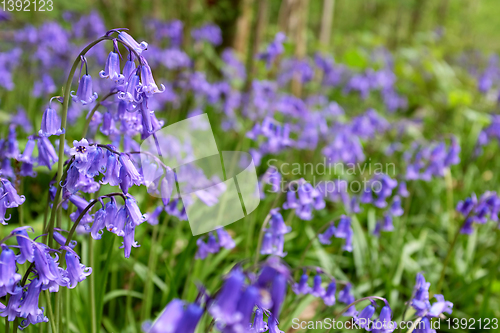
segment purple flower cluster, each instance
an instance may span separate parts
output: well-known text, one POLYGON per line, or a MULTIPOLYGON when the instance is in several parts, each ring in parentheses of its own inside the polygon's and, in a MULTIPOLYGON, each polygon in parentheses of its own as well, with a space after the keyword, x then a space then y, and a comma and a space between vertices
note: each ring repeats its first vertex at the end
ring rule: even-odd
POLYGON ((490 192, 486 192, 478 199, 474 193, 473 193, 471 197, 459 202, 456 207, 456 211, 462 215, 465 219, 460 232, 469 235, 473 233, 473 223, 485 224, 489 220, 491 220, 498 223, 499 220, 498 215, 500 211, 500 198, 496 192, 490 192))
POLYGON ((448 168, 460 162, 460 146, 457 141, 457 139, 453 136, 449 147, 449 149, 444 141, 440 142, 432 143, 426 146, 416 143, 413 144, 411 149, 404 153, 404 159, 407 163, 406 174, 406 180, 419 180, 429 181, 434 177, 443 177, 446 168, 448 168))
POLYGON ((222 248, 229 249, 233 249, 235 246, 235 242, 229 234, 224 228, 219 228, 214 232, 210 232, 207 237, 207 241, 205 243, 204 238, 206 237, 202 237, 197 240, 198 249, 195 258, 198 259, 204 259, 211 253, 218 253, 222 248))
POLYGON ((298 217, 302 220, 311 220, 313 211, 316 210, 321 210, 325 208, 325 203, 323 194, 309 183, 303 179, 298 179, 300 180, 290 182, 288 186, 288 190, 286 193, 286 201, 283 205, 284 210, 288 210, 293 209, 298 217))
POLYGON ((423 317, 422 321, 424 327, 419 330, 426 333, 435 332, 435 330, 431 330, 430 319, 440 317, 444 313, 452 314, 453 303, 445 300, 443 295, 438 294, 434 295, 437 301, 431 305, 429 298, 429 293, 430 283, 426 281, 422 274, 418 273, 416 279, 416 283, 414 288, 413 297, 410 304, 415 309, 417 317, 423 317))
POLYGON ((193 333, 196 328, 201 317, 205 312, 214 319, 216 328, 223 333, 260 333, 268 330, 275 333, 282 332, 278 328, 279 318, 286 293, 290 276, 288 268, 275 258, 271 258, 261 266, 260 272, 256 275, 243 271, 240 267, 236 267, 227 275, 221 288, 213 297, 203 291, 195 303, 189 304, 177 299, 170 302, 159 317, 145 330, 149 333, 172 332, 193 333), (264 320, 264 313, 268 318, 267 324, 264 320))
MULTIPOLYGON (((28 234, 29 227, 21 227, 13 230, 7 238, 16 238, 17 246, 8 246, 1 243, 0 266, 0 297, 11 295, 5 307, 0 307, 0 316, 5 317, 11 322, 18 318, 22 318, 20 329, 22 329, 30 325, 48 321, 43 309, 38 307, 40 291, 58 292, 60 287, 75 288, 77 284, 85 280, 87 276, 91 274, 92 269, 82 264, 79 257, 71 247, 64 245, 66 240, 61 234, 54 232, 54 236, 63 244, 58 250, 50 248, 45 244, 31 239, 28 234), (30 261, 31 265, 23 280, 17 272, 17 264, 23 264, 30 261), (60 267, 61 263, 57 254, 61 252, 65 253, 66 268, 60 267), (34 277, 26 284, 29 272, 33 273, 34 277), (10 247, 19 248, 19 253, 17 256, 10 247)), ((76 243, 72 243, 73 248, 76 243)))
POLYGON ((279 208, 275 208, 270 211, 269 222, 269 228, 266 229, 264 235, 263 234, 262 246, 259 252, 264 255, 273 255, 277 256, 282 257, 286 256, 287 252, 283 252, 284 246, 284 235, 291 231, 291 227, 286 225, 281 214, 279 212, 279 208))
POLYGON ((331 244, 331 239, 332 237, 345 239, 345 244, 343 245, 343 249, 351 253, 353 248, 352 249, 353 232, 351 224, 351 218, 347 216, 342 215, 337 226, 335 226, 334 222, 331 222, 325 232, 321 234, 319 234, 318 238, 321 244, 327 245, 331 244))

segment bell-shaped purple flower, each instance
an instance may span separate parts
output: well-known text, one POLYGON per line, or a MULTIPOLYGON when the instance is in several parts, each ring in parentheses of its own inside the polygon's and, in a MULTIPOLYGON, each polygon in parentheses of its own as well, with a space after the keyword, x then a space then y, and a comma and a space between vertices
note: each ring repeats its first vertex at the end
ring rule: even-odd
POLYGON ((122 84, 124 80, 124 75, 121 74, 120 65, 120 59, 118 53, 111 51, 108 56, 107 60, 106 61, 105 69, 100 72, 99 74, 101 78, 108 78, 118 84, 122 84))
POLYGON ((318 274, 314 276, 313 283, 313 287, 311 293, 313 296, 318 297, 322 297, 324 296, 326 292, 324 288, 322 286, 322 279, 320 274, 318 274))
POLYGON ((209 311, 212 316, 223 325, 230 325, 240 321, 242 318, 242 314, 235 311, 240 298, 243 285, 244 285, 245 277, 239 269, 235 269, 229 274, 209 311))
POLYGON ((359 313, 356 313, 353 317, 354 322, 359 326, 359 327, 364 328, 368 326, 370 322, 370 320, 373 316, 375 312, 375 307, 371 304, 366 307, 359 313))
POLYGON ((90 229, 92 239, 101 239, 103 231, 103 230, 106 226, 106 219, 107 221, 106 211, 103 207, 95 213, 94 221, 90 229))
POLYGON ((203 309, 197 304, 189 304, 186 308, 181 318, 180 318, 174 333, 194 333, 197 326, 203 314, 203 309))
POLYGON ((19 196, 16 190, 9 180, 5 179, 0 179, 0 183, 1 182, 3 186, 4 192, 1 196, 5 195, 6 196, 6 200, 4 204, 6 208, 14 208, 19 206, 23 204, 25 200, 25 196, 23 195, 19 196))
POLYGON ((39 135, 43 137, 47 137, 53 135, 59 135, 65 132, 65 130, 61 128, 61 120, 57 114, 55 110, 50 107, 48 107, 45 111, 42 118, 41 127, 39 131, 39 135))
POLYGON ((34 258, 35 268, 38 274, 38 278, 41 284, 47 287, 52 281, 56 281, 57 277, 50 268, 49 261, 55 261, 47 251, 48 247, 44 244, 40 243, 34 243, 34 258))
POLYGON ((372 323, 373 330, 371 331, 374 333, 391 333, 396 329, 396 325, 395 324, 392 320, 392 312, 389 306, 388 307, 387 305, 382 308, 378 319, 372 323))
POLYGON ((125 205, 127 213, 128 219, 136 226, 146 221, 147 217, 141 213, 138 206, 136 201, 133 197, 129 196, 125 200, 125 205))
POLYGON ((19 286, 16 286, 11 294, 8 302, 6 307, 2 309, 0 305, 0 316, 2 317, 6 317, 8 321, 13 321, 16 319, 15 318, 19 317, 20 311, 19 313, 19 308, 22 303, 22 299, 24 295, 23 288, 19 286))
POLYGON ((71 96, 75 102, 80 102, 82 105, 86 105, 92 103, 97 99, 98 95, 97 93, 92 91, 93 90, 92 83, 92 79, 90 75, 84 74, 79 81, 79 85, 75 96, 73 91, 71 92, 71 96))
POLYGON ((325 295, 323 296, 323 300, 326 306, 332 306, 335 304, 336 300, 335 294, 336 292, 336 281, 334 280, 332 280, 329 284, 326 291, 325 295))
POLYGON ((67 269, 66 270, 69 281, 68 288, 72 289, 76 287, 78 283, 84 281, 92 272, 92 268, 84 265, 80 263, 80 259, 78 255, 74 251, 69 248, 66 248, 67 251, 65 256, 67 265, 67 269))
POLYGON ((21 326, 24 328, 31 324, 36 324, 42 322, 48 322, 48 318, 44 314, 43 310, 38 307, 39 297, 41 290, 42 283, 38 279, 34 279, 28 286, 28 288, 19 309, 19 316, 26 319, 21 322, 21 326))
POLYGON ((453 303, 449 302, 450 301, 445 301, 444 296, 439 294, 434 295, 435 299, 436 297, 437 302, 433 303, 428 313, 428 316, 433 317, 438 317, 444 312, 450 314, 452 313, 453 303))
POLYGON ((216 230, 216 231, 220 246, 227 249, 231 249, 235 247, 235 243, 234 241, 229 234, 224 228, 220 228, 216 230))
MULTIPOLYGON (((62 246, 66 246, 65 243, 66 245, 67 238, 60 234, 59 232, 55 231, 53 233, 54 240, 59 244, 62 246)), ((77 244, 77 241, 75 240, 71 240, 68 246, 73 249, 77 244)))
POLYGON ((147 49, 148 45, 149 44, 144 41, 143 41, 139 44, 134 38, 124 31, 120 31, 117 38, 121 41, 127 46, 133 49, 136 53, 140 55, 143 51, 147 49))
POLYGON ((184 312, 184 302, 178 299, 174 299, 168 304, 157 319, 153 323, 151 327, 146 333, 175 333, 178 324, 184 312))
POLYGON ((278 274, 274 277, 270 291, 272 303, 271 311, 273 315, 276 319, 279 318, 281 311, 282 304, 284 300, 286 294, 287 284, 287 280, 284 274, 278 274))
POLYGON ((8 248, 5 244, 1 244, 2 253, 0 255, 0 297, 4 296, 8 293, 10 294, 14 292, 14 286, 19 282, 21 278, 20 274, 16 273, 16 257, 14 252, 8 248))
POLYGON ((255 312, 253 325, 252 326, 250 332, 253 333, 259 333, 266 332, 268 329, 267 323, 263 321, 263 311, 259 308, 257 308, 255 312))
POLYGON ((140 245, 136 242, 134 238, 135 234, 135 224, 131 222, 126 222, 125 224, 123 240, 123 244, 120 248, 124 248, 124 254, 125 258, 129 258, 130 256, 131 251, 132 247, 139 247, 140 245))
POLYGON ((30 227, 20 227, 13 230, 12 233, 16 235, 16 239, 19 246, 20 254, 16 257, 16 261, 20 264, 24 264, 26 261, 33 262, 34 252, 32 241, 29 238, 27 231, 29 229, 34 230, 30 227))
POLYGON ((390 208, 390 212, 392 216, 399 216, 403 215, 404 212, 401 206, 401 199, 397 194, 395 197, 394 195, 393 201, 390 208))
POLYGON ((147 97, 151 97, 152 95, 157 93, 161 93, 165 91, 165 86, 162 84, 160 85, 161 89, 159 89, 153 77, 151 69, 146 60, 142 57, 142 63, 140 67, 141 75, 141 79, 142 85, 140 91, 146 95, 147 97))
POLYGON ((35 163, 35 159, 33 157, 33 153, 36 143, 36 141, 34 137, 30 136, 26 145, 22 155, 19 155, 18 160, 24 163, 30 164, 34 164, 35 163))
POLYGON ((327 245, 331 244, 331 238, 335 235, 336 229, 335 224, 334 226, 333 221, 328 227, 324 233, 318 235, 318 239, 321 244, 327 245))
POLYGON ((308 284, 308 280, 309 278, 305 271, 304 273, 301 277, 299 283, 296 283, 292 288, 295 293, 299 295, 302 294, 309 294, 311 291, 311 289, 308 284))

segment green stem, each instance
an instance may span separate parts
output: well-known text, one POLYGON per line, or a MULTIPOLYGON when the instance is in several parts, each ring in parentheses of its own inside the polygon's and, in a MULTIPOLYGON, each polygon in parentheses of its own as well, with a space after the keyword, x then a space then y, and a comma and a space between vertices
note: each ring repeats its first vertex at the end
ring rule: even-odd
POLYGON ((13 324, 13 333, 17 333, 19 324, 19 317, 16 317, 13 324))
MULTIPOLYGON (((89 291, 90 295, 90 300, 91 322, 91 332, 93 333, 97 333, 96 322, 97 324, 96 310, 95 287, 95 274, 90 274, 90 286, 89 291)), ((92 238, 90 236, 89 241, 89 250, 88 248, 89 256, 89 265, 90 267, 94 267, 94 243, 92 238)))
MULTIPOLYGON (((8 320, 8 317, 5 317, 5 333, 9 333, 10 331, 10 324, 8 320)), ((7 293, 6 300, 5 304, 7 305, 9 301, 10 295, 8 294, 7 293)))
POLYGON ((158 235, 158 231, 159 227, 158 224, 153 227, 153 231, 151 244, 149 256, 148 265, 147 277, 144 285, 144 289, 143 293, 144 297, 144 302, 142 315, 141 319, 143 321, 149 318, 151 311, 152 307, 153 297, 152 293, 154 289, 152 278, 153 273, 155 270, 157 258, 157 248, 156 250, 158 235))
POLYGON ((458 230, 457 230, 448 250, 445 260, 444 260, 439 281, 437 285, 436 293, 440 294, 443 281, 444 281, 445 273, 447 266, 451 258, 452 253, 455 245, 459 237, 461 229, 459 226, 458 230))
MULTIPOLYGON (((49 316, 52 321, 54 320, 54 313, 52 307, 51 299, 50 298, 50 294, 48 290, 45 290, 44 292, 46 300, 48 311, 49 316)), ((52 332, 57 333, 59 333, 58 332, 55 325, 49 322, 52 332)))

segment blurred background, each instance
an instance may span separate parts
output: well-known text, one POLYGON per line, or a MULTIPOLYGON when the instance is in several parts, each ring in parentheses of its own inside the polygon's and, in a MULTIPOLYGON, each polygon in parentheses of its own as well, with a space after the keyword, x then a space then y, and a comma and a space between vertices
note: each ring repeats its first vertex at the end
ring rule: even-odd
MULTIPOLYGON (((151 99, 158 119, 171 123, 201 111, 210 113, 211 121, 221 125, 215 127, 219 150, 258 150, 257 144, 245 135, 262 118, 258 111, 270 111, 258 103, 274 99, 277 91, 288 99, 287 110, 306 106, 319 118, 326 114, 345 124, 372 107, 396 126, 374 139, 363 137, 364 152, 374 161, 396 163, 396 173, 403 175, 405 168, 404 151, 414 143, 448 139, 453 133, 460 142, 462 164, 453 166, 448 178, 439 177, 430 182, 416 181, 408 185, 413 197, 404 201, 405 216, 394 220, 399 229, 379 240, 372 232, 381 211, 372 207, 361 212, 357 218, 353 253, 342 252, 338 243, 329 248, 318 247, 305 261, 353 283, 355 296, 375 294, 387 298, 399 317, 412 292, 416 272, 425 271, 427 280, 437 284, 448 245, 460 220, 454 209, 456 203, 470 195, 496 189, 500 183, 498 149, 496 141, 478 143, 479 136, 499 110, 500 72, 497 55, 500 50, 500 0, 122 0, 81 1, 53 0, 53 12, 0 11, 0 133, 2 138, 9 136, 9 124, 18 124, 19 147, 23 148, 28 135, 35 132, 50 97, 59 93, 72 62, 82 46, 113 28, 128 28, 136 40, 149 42, 147 55, 157 82, 167 85, 167 91, 151 99), (283 52, 270 67, 258 59, 279 32, 286 34, 283 52), (368 83, 375 72, 389 75, 386 89, 368 83), (307 98, 322 94, 329 104, 318 107, 307 98), (257 96, 249 102, 238 98, 250 90, 257 96), (230 85, 231 89, 222 88, 221 82, 230 85), (248 103, 250 113, 242 111, 248 103), (221 29, 211 30, 210 23, 221 29), (299 66, 304 59, 307 66, 299 66)), ((258 229, 276 198, 269 194, 257 213, 229 228, 238 246, 232 251, 221 251, 210 260, 193 262, 197 244, 187 225, 174 217, 165 218, 168 231, 153 225, 138 230, 139 249, 127 260, 108 234, 96 244, 94 274, 97 281, 109 280, 99 291, 98 303, 101 332, 139 332, 143 322, 156 316, 171 299, 180 297, 193 302, 197 293, 195 282, 199 281, 210 290, 217 290, 224 274, 237 262, 256 253, 258 229)), ((500 318, 500 285, 497 268, 500 261, 497 238, 489 226, 480 229, 469 238, 460 238, 442 290, 447 299, 455 303, 453 316, 457 318, 500 318)), ((328 204, 329 210, 319 211, 311 223, 295 220, 292 233, 286 236, 287 263, 298 265, 304 249, 317 228, 331 220, 332 212, 342 215, 344 207, 338 202, 328 204)), ((23 186, 30 206, 21 217, 13 211, 13 221, 24 217, 40 233, 50 172, 39 170, 38 179, 25 178, 23 186)), ((72 295, 70 312, 78 314, 68 325, 68 332, 89 332, 88 287, 83 283, 72 295)), ((307 297, 287 312, 280 328, 289 333, 293 316, 309 319, 331 317, 331 310, 307 297)), ((276 153, 278 160, 321 162, 323 157, 316 144, 276 153)), ((89 53, 89 69, 100 92, 110 87, 97 77, 111 49, 110 45, 97 47, 89 53)), ((69 115, 68 143, 80 138, 84 115, 91 108, 71 104, 69 115)), ((142 212, 151 212, 155 207, 147 193, 137 193, 142 212)), ((293 135, 298 136, 312 131, 299 116, 290 121, 301 126, 293 135)), ((109 143, 98 130, 102 118, 90 123, 90 136, 101 136, 102 143, 109 143)), ((267 157, 263 156, 258 174, 265 174, 267 157)), ((488 139, 495 138, 496 128, 492 126, 489 133, 488 139)), ((87 249, 87 239, 80 237, 82 248, 87 249)), ((90 262, 83 250, 82 262, 90 262)), ((449 332, 470 332, 460 328, 449 332)))

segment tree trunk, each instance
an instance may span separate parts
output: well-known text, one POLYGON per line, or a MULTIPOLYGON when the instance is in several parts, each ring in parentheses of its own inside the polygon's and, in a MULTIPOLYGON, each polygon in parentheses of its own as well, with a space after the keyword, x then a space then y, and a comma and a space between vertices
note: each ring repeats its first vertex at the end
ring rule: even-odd
POLYGON ((334 13, 335 0, 323 0, 323 10, 320 30, 319 39, 321 46, 326 49, 329 47, 331 36, 334 13))
POLYGON ((247 52, 248 50, 249 38, 252 20, 252 11, 254 4, 254 0, 242 0, 240 6, 240 14, 237 21, 237 30, 233 45, 233 48, 239 53, 248 56, 247 52))
POLYGON ((251 32, 250 43, 249 49, 251 53, 248 55, 247 62, 247 78, 245 88, 246 92, 250 90, 251 84, 255 73, 255 57, 258 52, 266 26, 268 15, 268 4, 267 0, 258 0, 256 4, 256 8, 257 14, 254 20, 251 32))
MULTIPOLYGON (((295 57, 299 60, 303 59, 306 55, 307 51, 307 25, 309 1, 307 0, 296 0, 295 3, 296 5, 294 9, 293 13, 290 17, 295 19, 291 22, 295 30, 294 33, 294 38, 296 46, 295 49, 295 57)), ((302 84, 299 77, 297 76, 292 79, 292 92, 296 97, 301 97, 302 93, 302 84)))

